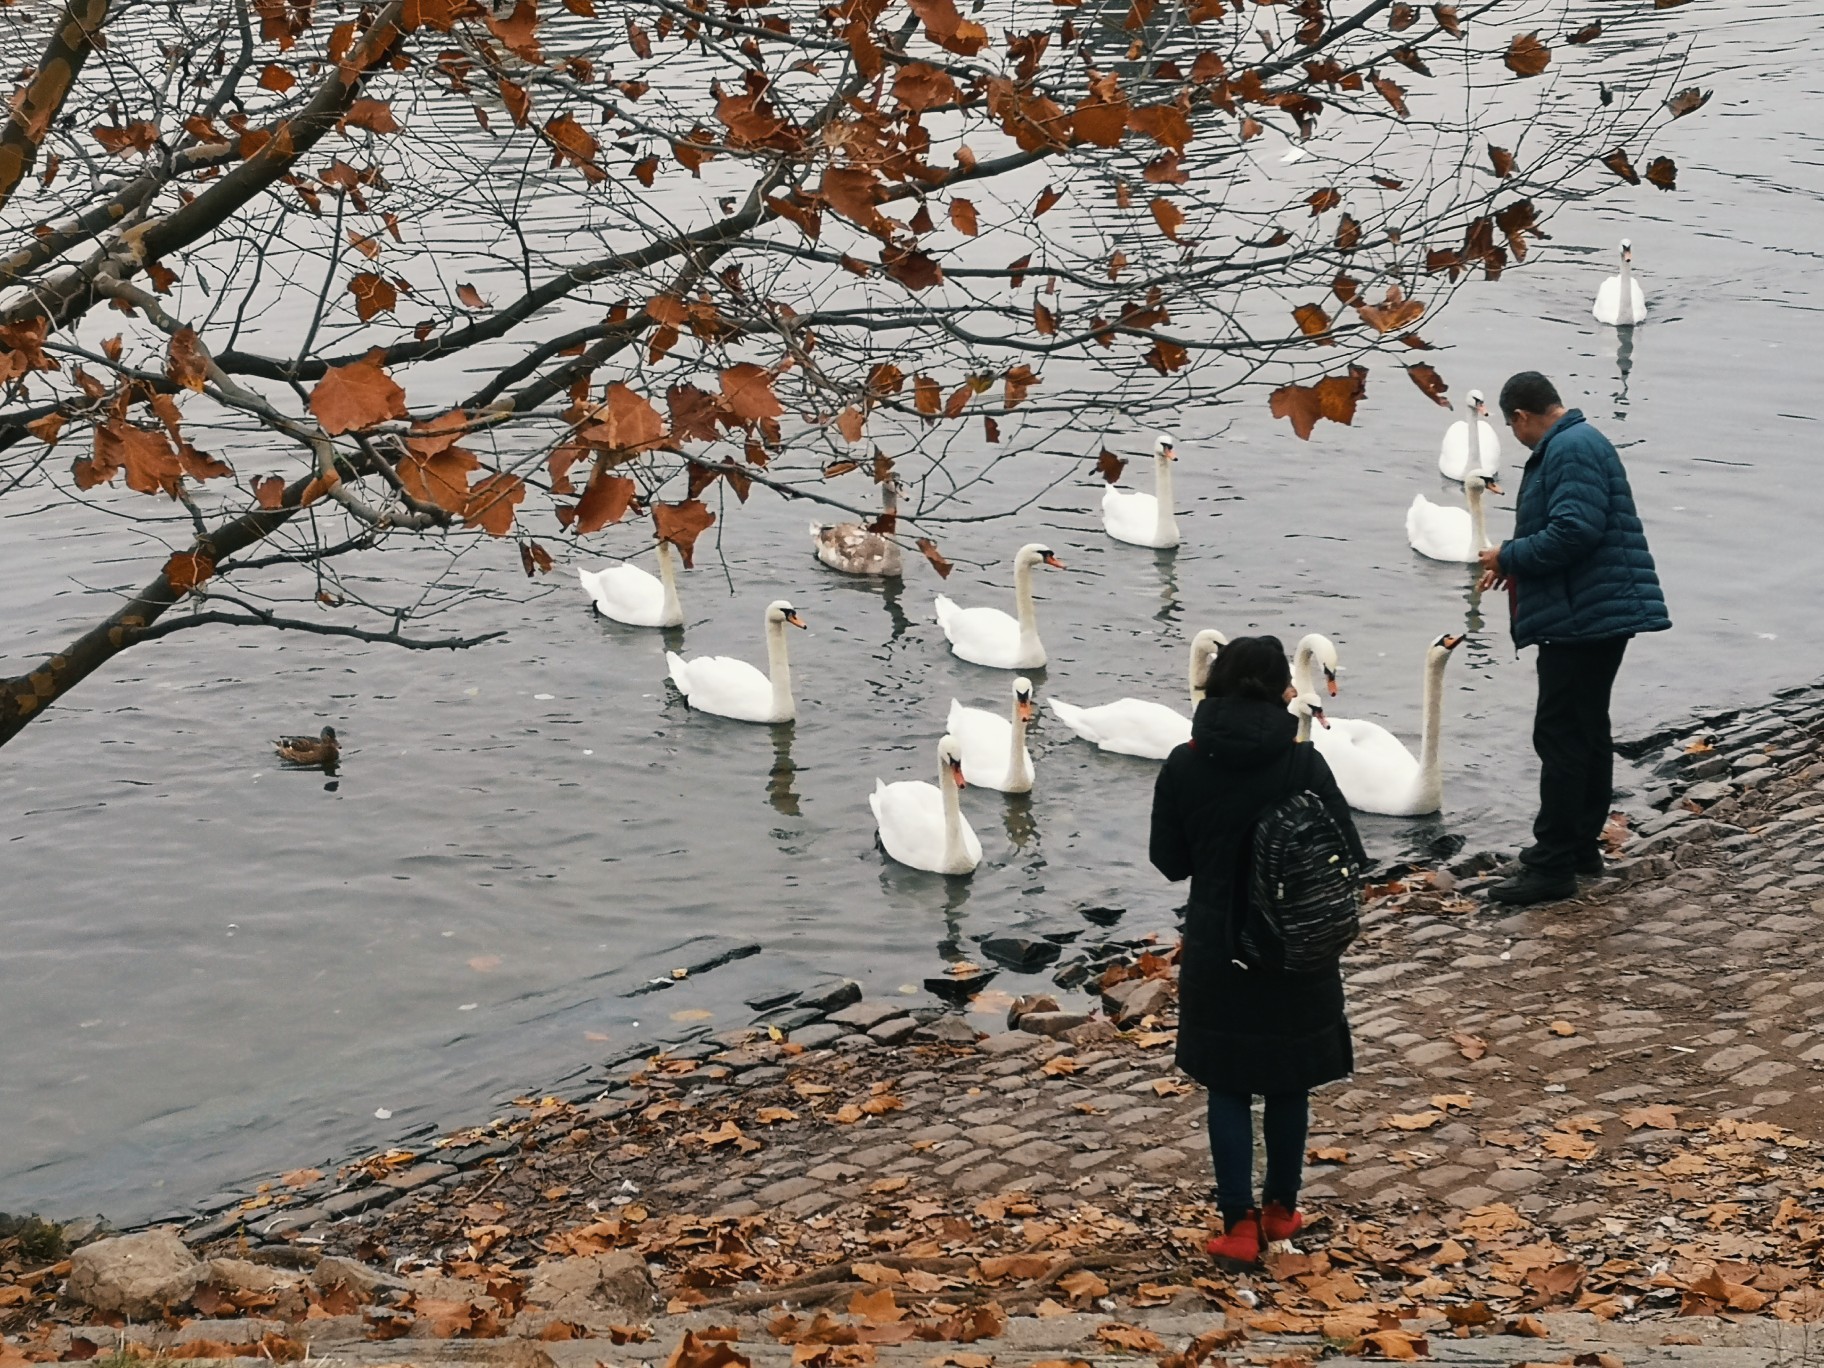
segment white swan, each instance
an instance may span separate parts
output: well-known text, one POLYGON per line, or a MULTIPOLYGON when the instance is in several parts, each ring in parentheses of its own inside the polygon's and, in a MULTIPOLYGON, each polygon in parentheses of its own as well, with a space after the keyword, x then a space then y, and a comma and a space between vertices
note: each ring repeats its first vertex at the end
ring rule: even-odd
POLYGON ((1428 558, 1454 562, 1476 562, 1480 551, 1493 545, 1487 533, 1483 499, 1484 490, 1501 493, 1499 484, 1472 473, 1463 483, 1468 509, 1433 504, 1422 494, 1416 495, 1406 517, 1406 527, 1411 547, 1428 558))
MULTIPOLYGON (((1370 721, 1327 718, 1327 727, 1312 734, 1311 740, 1328 764, 1346 801, 1356 810, 1398 817, 1433 813, 1441 807, 1442 784, 1439 751, 1444 670, 1455 647, 1463 640, 1461 635, 1442 635, 1427 647, 1423 683, 1422 732, 1418 759, 1387 729, 1370 721)), ((1309 656, 1305 653, 1306 638, 1294 663, 1294 686, 1302 696, 1309 691, 1309 656)), ((1328 648, 1328 639, 1316 638, 1328 648)))
POLYGON ((1642 286, 1633 278, 1631 242, 1624 238, 1620 244, 1621 261, 1618 274, 1605 279, 1599 288, 1592 309, 1593 316, 1599 323, 1615 326, 1631 326, 1644 320, 1647 308, 1642 286))
POLYGON ((1180 534, 1173 515, 1172 464, 1176 459, 1173 438, 1168 434, 1159 434, 1155 442, 1155 492, 1151 494, 1124 491, 1110 484, 1105 491, 1101 504, 1104 526, 1109 536, 1121 542, 1160 549, 1176 548, 1180 543, 1180 534))
POLYGON ((965 783, 960 747, 953 736, 945 735, 938 743, 939 785, 919 781, 901 781, 889 785, 878 779, 868 801, 876 819, 881 843, 892 860, 915 868, 946 875, 971 874, 983 857, 981 843, 960 810, 959 790, 965 783))
MULTIPOLYGON (((815 557, 829 568, 848 574, 898 579, 904 575, 900 548, 890 535, 872 530, 858 522, 825 525, 813 522, 809 526, 815 557)), ((897 515, 897 481, 890 478, 880 483, 884 525, 890 526, 897 515)))
POLYGON ((807 627, 790 603, 780 599, 767 606, 765 617, 769 672, 764 674, 746 661, 730 657, 699 657, 687 660, 670 651, 665 654, 670 677, 692 708, 749 723, 782 723, 794 720, 795 712, 784 626, 807 627))
POLYGON ((681 626, 684 620, 677 593, 674 549, 669 542, 661 541, 657 547, 660 574, 658 578, 630 563, 623 563, 592 572, 578 569, 578 578, 597 612, 615 621, 634 626, 667 628, 681 626))
POLYGON ((1062 564, 1043 543, 1030 543, 1021 548, 1013 561, 1018 619, 996 608, 963 608, 943 594, 935 599, 936 618, 955 654, 966 661, 990 667, 1027 670, 1043 668, 1047 662, 1046 650, 1039 638, 1031 588, 1031 569, 1040 563, 1062 569, 1062 564))
MULTIPOLYGON (((1054 697, 1048 700, 1049 707, 1062 723, 1078 736, 1109 752, 1157 760, 1166 759, 1175 747, 1191 739, 1191 720, 1173 708, 1161 703, 1129 697, 1094 707, 1076 707, 1054 697)), ((1210 662, 1227 640, 1215 629, 1205 629, 1196 634, 1190 648, 1189 683, 1193 710, 1202 699, 1210 662)))
POLYGON ((1328 728, 1330 724, 1318 696, 1308 691, 1299 694, 1287 705, 1289 710, 1298 720, 1298 727, 1295 737, 1295 743, 1307 743, 1310 739, 1314 719, 1321 727, 1328 728))
POLYGON ((1473 470, 1487 477, 1495 475, 1500 468, 1500 442, 1495 426, 1487 420, 1488 411, 1482 392, 1471 389, 1465 399, 1467 418, 1453 422, 1448 428, 1442 440, 1439 458, 1439 470, 1446 478, 1460 482, 1473 470), (1470 432, 1473 426, 1478 438, 1477 461, 1472 464, 1470 432))
POLYGON ((1033 685, 1023 676, 1013 680, 1011 716, 1002 716, 984 709, 966 707, 952 698, 945 728, 959 744, 965 774, 975 786, 1011 793, 1030 793, 1035 775, 1026 740, 1027 727, 1033 716, 1033 685))

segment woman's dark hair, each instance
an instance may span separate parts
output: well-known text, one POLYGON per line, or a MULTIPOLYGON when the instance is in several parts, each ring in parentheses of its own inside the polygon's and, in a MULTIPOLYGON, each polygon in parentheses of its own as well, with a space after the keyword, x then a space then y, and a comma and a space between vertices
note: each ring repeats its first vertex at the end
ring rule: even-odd
POLYGON ((1536 371, 1526 371, 1514 375, 1505 382, 1499 397, 1499 406, 1505 419, 1511 420, 1515 412, 1522 411, 1538 415, 1543 414, 1560 405, 1562 401, 1556 388, 1546 376, 1536 371))
POLYGON ((1236 638, 1220 648, 1210 666, 1204 690, 1209 697, 1247 699, 1279 703, 1291 681, 1291 673, 1281 641, 1273 635, 1236 638))

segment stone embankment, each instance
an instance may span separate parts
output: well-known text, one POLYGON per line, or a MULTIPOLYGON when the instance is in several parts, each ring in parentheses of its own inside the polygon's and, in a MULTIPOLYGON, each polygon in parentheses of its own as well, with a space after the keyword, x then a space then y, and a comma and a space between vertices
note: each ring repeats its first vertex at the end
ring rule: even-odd
POLYGON ((494 1124, 321 1172, 301 1170, 175 1231, 96 1243, 45 1267, 0 1264, 0 1368, 130 1347, 171 1356, 329 1357, 354 1363, 512 1360, 529 1366, 672 1361, 676 1368, 719 1368, 738 1359, 805 1368, 950 1364, 962 1368, 1158 1357, 1167 1367, 1349 1354, 1509 1365, 1522 1360, 1612 1364, 1804 1362, 1824 1306, 1824 861, 1824 775, 1814 690, 1641 744, 1655 817, 1612 832, 1619 859, 1575 901, 1505 914, 1475 899, 1491 861, 1405 872, 1378 885, 1347 967, 1359 1069, 1315 1101, 1307 1194, 1313 1225, 1256 1271, 1220 1272, 1200 1252, 1210 1216, 1201 1095, 1171 1070, 1176 972, 1170 947, 1095 936, 998 948, 1049 966, 1058 993, 1012 1000, 972 978, 931 986, 974 1001, 972 1013, 862 996, 845 980, 764 1002, 758 1025, 701 1035, 616 1064, 585 1096, 528 1098, 494 1124))

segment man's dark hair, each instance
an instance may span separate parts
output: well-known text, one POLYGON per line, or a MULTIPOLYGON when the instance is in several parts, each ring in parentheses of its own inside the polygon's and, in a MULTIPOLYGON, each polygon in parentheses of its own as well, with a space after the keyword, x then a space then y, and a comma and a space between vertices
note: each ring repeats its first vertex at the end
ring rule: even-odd
POLYGON ((1516 412, 1523 411, 1534 414, 1543 414, 1562 404, 1560 395, 1550 380, 1544 374, 1534 371, 1526 371, 1514 375, 1505 382, 1499 397, 1499 405, 1504 418, 1510 420, 1516 412))
POLYGON ((1248 699, 1279 703, 1292 680, 1283 645, 1276 636, 1237 637, 1221 648, 1210 666, 1205 691, 1210 697, 1248 699))

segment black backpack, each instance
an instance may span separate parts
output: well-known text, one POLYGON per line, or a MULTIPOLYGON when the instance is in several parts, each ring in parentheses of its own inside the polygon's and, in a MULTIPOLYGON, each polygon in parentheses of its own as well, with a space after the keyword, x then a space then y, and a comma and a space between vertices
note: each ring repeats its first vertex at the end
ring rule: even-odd
MULTIPOLYGON (((1294 778, 1290 794, 1264 807, 1254 824, 1244 909, 1237 936, 1247 964, 1298 973, 1330 968, 1359 934, 1359 872, 1344 834, 1319 797, 1294 778)), ((1296 747, 1290 764, 1295 774, 1310 763, 1301 752, 1311 751, 1308 743, 1296 747)))

